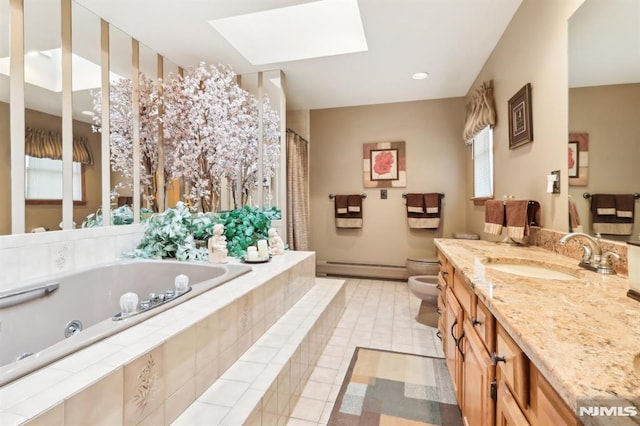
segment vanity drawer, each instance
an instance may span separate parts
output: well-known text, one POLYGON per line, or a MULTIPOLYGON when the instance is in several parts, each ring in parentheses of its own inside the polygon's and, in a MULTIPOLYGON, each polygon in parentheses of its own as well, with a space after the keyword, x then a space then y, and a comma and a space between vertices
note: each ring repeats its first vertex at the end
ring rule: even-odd
POLYGON ((476 306, 476 314, 472 319, 472 323, 480 338, 489 352, 494 352, 495 348, 495 319, 486 306, 478 299, 476 306))
POLYGON ((446 257, 445 257, 438 251, 438 260, 440 264, 440 277, 444 282, 445 285, 451 286, 453 283, 453 271, 454 269, 452 264, 450 264, 446 257))
POLYGON ((453 282, 453 291, 460 304, 465 312, 470 316, 475 316, 475 303, 476 297, 472 290, 471 290, 460 272, 456 271, 455 276, 453 282))
POLYGON ((497 324, 496 343, 495 357, 496 363, 496 373, 498 380, 503 380, 511 389, 514 397, 517 401, 523 410, 527 409, 529 402, 529 365, 527 357, 517 344, 499 324, 497 324))

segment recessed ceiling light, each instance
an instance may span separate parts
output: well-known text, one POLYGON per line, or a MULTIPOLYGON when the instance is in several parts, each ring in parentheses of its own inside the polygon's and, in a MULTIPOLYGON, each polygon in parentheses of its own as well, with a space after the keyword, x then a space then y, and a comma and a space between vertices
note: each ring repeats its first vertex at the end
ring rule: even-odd
POLYGON ((92 111, 85 110, 81 112, 81 114, 89 116, 93 116, 96 114, 92 111))
POLYGON ((425 72, 417 72, 412 75, 412 78, 416 80, 421 80, 425 79, 429 77, 429 74, 425 72))
POLYGON ((368 49, 357 0, 323 0, 286 7, 208 21, 229 43, 253 65, 268 64, 366 51, 368 49))

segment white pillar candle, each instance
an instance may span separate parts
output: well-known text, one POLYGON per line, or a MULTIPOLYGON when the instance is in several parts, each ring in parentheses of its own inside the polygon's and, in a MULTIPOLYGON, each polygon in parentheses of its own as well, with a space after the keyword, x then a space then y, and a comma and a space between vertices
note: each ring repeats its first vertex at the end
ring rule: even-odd
POLYGON ((258 240, 257 243, 257 247, 259 255, 260 258, 265 259, 269 257, 268 246, 267 241, 265 240, 258 240))
POLYGON ((255 260, 259 259, 259 255, 256 246, 251 246, 247 247, 247 258, 251 260, 255 260))

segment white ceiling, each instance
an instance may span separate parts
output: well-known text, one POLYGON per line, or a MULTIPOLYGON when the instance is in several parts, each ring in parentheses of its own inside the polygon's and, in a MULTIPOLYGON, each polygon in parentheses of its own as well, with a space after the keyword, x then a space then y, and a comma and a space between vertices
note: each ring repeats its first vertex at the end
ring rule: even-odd
MULTIPOLYGON (((75 0, 167 58, 184 67, 202 62, 230 64, 238 74, 278 69, 285 72, 288 109, 314 109, 464 96, 499 39, 522 0, 358 0, 369 51, 364 52, 257 66, 253 66, 208 24, 209 20, 306 3, 306 0, 75 0), (411 74, 424 70, 431 76, 425 80, 412 80, 411 74)), ((291 33, 292 41, 297 34, 291 33)))

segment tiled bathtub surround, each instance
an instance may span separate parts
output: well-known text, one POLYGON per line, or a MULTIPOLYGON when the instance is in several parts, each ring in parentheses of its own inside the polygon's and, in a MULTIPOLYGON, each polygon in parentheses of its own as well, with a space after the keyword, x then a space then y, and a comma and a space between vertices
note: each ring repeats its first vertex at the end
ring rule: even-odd
POLYGON ((45 276, 56 273, 112 262, 120 258, 123 253, 134 249, 144 233, 144 225, 124 225, 114 226, 35 233, 4 236, 0 237, 0 290, 9 286, 14 286, 17 282, 45 276))
POLYGON ((253 271, 130 328, 0 389, 0 425, 32 424, 168 424, 182 412, 255 342, 272 325, 315 284, 315 255, 308 252, 287 252, 268 263, 254 266, 253 271))

